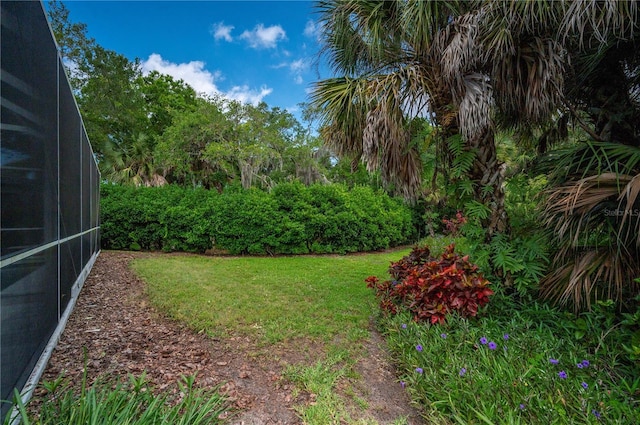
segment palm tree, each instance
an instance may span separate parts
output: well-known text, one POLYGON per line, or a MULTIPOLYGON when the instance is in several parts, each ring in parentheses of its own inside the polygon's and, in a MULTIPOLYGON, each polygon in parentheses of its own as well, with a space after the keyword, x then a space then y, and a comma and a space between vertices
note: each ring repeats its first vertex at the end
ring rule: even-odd
MULTIPOLYGON (((320 1, 319 8, 326 42, 325 51, 335 72, 345 76, 318 82, 312 99, 324 114, 323 134, 338 154, 349 154, 365 160, 369 168, 380 167, 385 179, 403 184, 406 196, 415 196, 419 189, 419 163, 408 134, 411 116, 428 115, 444 139, 459 133, 475 157, 469 176, 475 184, 475 199, 491 207, 492 213, 486 223, 488 237, 508 227, 503 202, 501 165, 495 156, 495 128, 540 135, 538 151, 545 151, 553 137, 566 134, 567 123, 580 127, 594 142, 610 142, 606 149, 592 149, 589 143, 579 145, 576 152, 561 159, 552 154, 557 169, 573 162, 584 167, 560 180, 547 205, 546 223, 555 230, 559 249, 555 265, 566 272, 553 274, 545 281, 545 294, 580 305, 576 294, 590 294, 590 282, 605 282, 609 288, 619 288, 622 281, 629 281, 630 275, 596 268, 586 271, 587 258, 574 242, 577 228, 583 233, 597 233, 603 219, 583 220, 586 210, 571 209, 578 201, 607 186, 607 202, 618 199, 625 211, 637 206, 635 192, 637 168, 619 172, 633 156, 620 157, 616 144, 640 147, 640 52, 636 41, 640 29, 638 1, 593 0, 552 2, 535 0, 447 2, 408 0, 390 1, 320 1), (587 167, 589 161, 575 161, 587 150, 603 167, 587 167), (556 289, 567 284, 567 276, 573 276, 570 292, 556 289), (610 173, 618 175, 613 194, 610 173)), ((611 264, 612 255, 629 254, 618 265, 637 274, 640 267, 637 257, 638 237, 622 238, 622 233, 637 236, 638 224, 630 218, 609 223, 614 229, 610 254, 601 264, 611 264)))
POLYGON ((152 139, 144 133, 138 133, 125 149, 114 150, 109 148, 103 150, 103 156, 100 164, 103 177, 110 181, 123 184, 131 184, 135 186, 147 186, 145 187, 162 186, 168 183, 162 174, 158 172, 154 158, 154 145, 152 139))
MULTIPOLYGON (((553 184, 545 205, 544 218, 547 227, 552 230, 557 249, 550 274, 542 281, 542 294, 564 304, 572 304, 576 311, 590 306, 592 301, 601 298, 623 300, 640 289, 633 279, 640 274, 640 221, 637 213, 640 203, 638 196, 640 176, 640 51, 636 40, 640 34, 640 18, 637 1, 594 1, 566 2, 495 2, 495 8, 489 7, 480 26, 485 35, 477 36, 492 65, 488 71, 494 91, 500 124, 527 130, 540 129, 556 122, 555 136, 566 134, 567 122, 578 127, 588 136, 580 143, 550 153, 546 159, 553 184)), ((548 131, 539 140, 538 150, 543 151, 550 140, 548 131)))
POLYGON ((550 152, 542 162, 552 173, 553 182, 544 211, 544 218, 548 227, 554 230, 554 237, 558 250, 552 265, 553 270, 542 282, 542 294, 564 304, 572 305, 576 311, 590 307, 595 299, 613 299, 622 304, 631 301, 640 288, 634 281, 640 274, 640 165, 640 51, 637 39, 640 34, 640 17, 637 1, 587 1, 570 3, 562 17, 560 32, 569 57, 563 95, 563 105, 572 122, 580 127, 588 137, 579 143, 550 152))
POLYGON ((563 175, 556 175, 557 183, 550 191, 544 214, 547 226, 553 229, 558 250, 552 265, 552 272, 542 281, 542 294, 565 304, 573 305, 575 310, 590 309, 593 299, 613 299, 622 304, 633 299, 639 288, 633 281, 640 275, 640 148, 619 143, 605 142, 589 142, 554 152, 556 170, 563 170, 563 175))
POLYGON ((528 2, 454 1, 450 2, 422 1, 349 1, 331 0, 319 2, 319 7, 326 45, 324 50, 335 72, 345 76, 317 82, 312 101, 322 112, 324 126, 321 131, 330 146, 339 154, 362 158, 370 169, 380 168, 383 179, 402 187, 407 198, 418 196, 420 188, 420 163, 415 147, 411 145, 410 118, 427 115, 436 126, 442 141, 461 133, 467 149, 475 154, 469 176, 474 184, 475 199, 490 207, 491 213, 484 224, 489 238, 496 232, 505 232, 509 227, 504 207, 503 170, 496 154, 495 135, 495 116, 498 111, 504 123, 512 124, 546 122, 558 102, 554 86, 562 76, 557 44, 544 43, 542 38, 529 36, 537 27, 546 23, 548 11, 541 7, 539 13, 525 22, 520 18, 527 12, 522 5, 528 2), (501 19, 507 12, 512 20, 501 19))

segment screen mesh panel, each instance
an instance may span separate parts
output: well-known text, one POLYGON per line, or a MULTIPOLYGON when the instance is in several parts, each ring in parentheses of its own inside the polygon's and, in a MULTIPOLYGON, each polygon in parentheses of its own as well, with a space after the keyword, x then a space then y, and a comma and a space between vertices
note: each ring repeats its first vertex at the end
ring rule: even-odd
MULTIPOLYGON (((72 297, 80 286, 99 250, 99 173, 83 124, 47 21, 41 2, 0 0, 1 31, 0 36, 0 123, 0 318, 0 400, 11 399, 14 388, 21 390, 31 375, 72 297)), ((10 406, 4 402, 0 408, 0 422, 4 419, 10 406)))

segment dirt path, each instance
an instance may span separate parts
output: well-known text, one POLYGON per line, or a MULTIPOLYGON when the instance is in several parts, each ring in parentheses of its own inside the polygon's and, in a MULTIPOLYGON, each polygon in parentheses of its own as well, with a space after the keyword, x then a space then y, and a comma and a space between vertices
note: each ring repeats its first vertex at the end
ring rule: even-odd
MULTIPOLYGON (((294 406, 313 402, 313 395, 294 392, 292 386, 281 376, 286 364, 314 362, 306 350, 298 350, 286 345, 259 349, 249 338, 213 339, 190 330, 160 316, 148 303, 144 290, 144 283, 130 271, 128 264, 134 258, 156 254, 112 252, 107 251, 100 254, 84 286, 73 313, 43 376, 43 380, 53 380, 62 373, 74 382, 79 382, 83 372, 85 353, 88 379, 91 383, 98 375, 125 376, 129 373, 139 376, 144 372, 157 389, 174 389, 181 375, 197 374, 196 384, 203 386, 221 385, 238 412, 229 419, 229 423, 241 425, 302 424, 294 410, 294 406)), ((406 418, 406 423, 411 425, 424 423, 409 403, 408 399, 395 380, 394 371, 383 348, 384 340, 373 330, 372 337, 365 345, 367 352, 358 362, 356 369, 363 379, 355 385, 369 407, 353 417, 373 419, 382 424, 394 423, 397 418, 406 418)))

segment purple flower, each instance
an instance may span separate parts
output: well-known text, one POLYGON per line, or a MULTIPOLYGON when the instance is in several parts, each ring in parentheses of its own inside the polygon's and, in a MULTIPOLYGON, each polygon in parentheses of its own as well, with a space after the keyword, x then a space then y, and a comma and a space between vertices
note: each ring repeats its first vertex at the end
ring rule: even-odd
POLYGON ((549 362, 552 364, 557 364, 560 362, 557 359, 551 358, 550 357, 549 362))
POLYGON ((407 327, 407 325, 403 323, 401 326, 402 329, 406 329, 407 327))
POLYGON ((526 406, 524 406, 526 405, 521 403, 519 406, 520 409, 523 410, 524 410, 526 406))
POLYGON ((423 349, 422 345, 418 344, 417 346, 416 344, 416 349, 418 352, 422 352, 423 350, 423 349))
POLYGON ((484 336, 480 338, 480 342, 482 345, 486 345, 488 341, 486 337, 485 338, 484 336))
POLYGON ((445 333, 443 333, 439 336, 441 336, 441 338, 445 339, 447 338, 447 334, 445 333))
POLYGON ((488 345, 489 349, 494 350, 497 348, 497 344, 494 342, 492 341, 488 343, 488 345))
POLYGON ((576 366, 580 369, 581 369, 585 366, 581 363, 577 363, 576 366))
POLYGON ((464 367, 460 369, 459 374, 460 376, 464 376, 465 375, 467 371, 466 368, 464 368, 464 367))
POLYGON ((596 418, 600 419, 601 418, 601 414, 596 410, 594 409, 593 408, 592 413, 596 418))
POLYGON ((400 384, 403 389, 404 389, 406 385, 405 381, 401 381, 400 384))
POLYGON ((567 377, 567 375, 565 371, 563 370, 558 373, 558 376, 562 379, 566 379, 567 377))
POLYGON ((504 333, 503 338, 505 341, 509 340, 509 334, 505 334, 504 333))
POLYGON ((590 362, 589 361, 585 359, 584 361, 583 359, 581 363, 584 368, 588 367, 590 364, 590 362))
POLYGON ((588 384, 586 382, 582 382, 581 385, 584 389, 588 389, 588 384))
POLYGON ((423 369, 419 367, 418 366, 415 370, 417 373, 422 374, 423 374, 423 369))

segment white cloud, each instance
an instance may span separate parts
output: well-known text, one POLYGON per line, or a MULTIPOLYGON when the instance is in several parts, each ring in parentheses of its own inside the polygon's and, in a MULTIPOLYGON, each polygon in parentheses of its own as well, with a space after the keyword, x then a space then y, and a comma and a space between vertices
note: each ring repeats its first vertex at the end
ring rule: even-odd
POLYGON ((303 59, 299 59, 295 61, 294 61, 290 64, 290 68, 292 72, 301 72, 307 69, 308 67, 308 63, 303 59))
POLYGON ((231 42, 233 39, 231 35, 231 32, 235 27, 231 25, 224 25, 224 22, 218 22, 220 23, 213 24, 211 32, 215 40, 223 39, 228 42, 231 42))
POLYGON ((226 98, 256 105, 266 96, 274 90, 264 85, 257 90, 251 88, 247 85, 233 87, 228 91, 222 91, 217 87, 216 82, 223 80, 222 74, 218 71, 213 73, 205 69, 205 63, 201 61, 193 61, 186 63, 177 64, 163 59, 159 54, 153 54, 149 55, 149 58, 141 63, 143 72, 146 74, 152 71, 156 71, 182 80, 193 88, 197 93, 211 96, 220 95, 226 98))
POLYGON ((250 89, 246 84, 242 86, 235 86, 229 91, 225 93, 225 96, 231 99, 239 101, 243 103, 249 103, 253 105, 256 105, 262 101, 264 97, 271 93, 274 90, 263 85, 259 90, 250 89))
POLYGON ((320 40, 321 31, 321 26, 314 21, 310 19, 306 23, 304 31, 304 35, 310 38, 315 38, 316 40, 320 40))
POLYGON ((191 86, 197 93, 203 93, 211 95, 220 92, 215 83, 215 81, 221 77, 219 72, 212 73, 204 68, 205 63, 201 61, 193 61, 186 63, 176 64, 163 59, 159 54, 154 53, 150 55, 148 59, 142 62, 142 69, 145 74, 154 71, 172 76, 177 79, 181 79, 191 86))
POLYGON ((295 84, 302 84, 304 81, 302 74, 309 68, 310 64, 305 58, 303 58, 289 62, 282 62, 276 65, 271 66, 275 69, 288 68, 290 72, 293 76, 293 80, 295 84))
POLYGON ((278 42, 286 39, 286 34, 283 28, 278 25, 266 27, 262 24, 258 24, 252 31, 245 30, 240 36, 241 39, 245 39, 249 44, 249 46, 256 49, 265 48, 275 48, 278 42))

